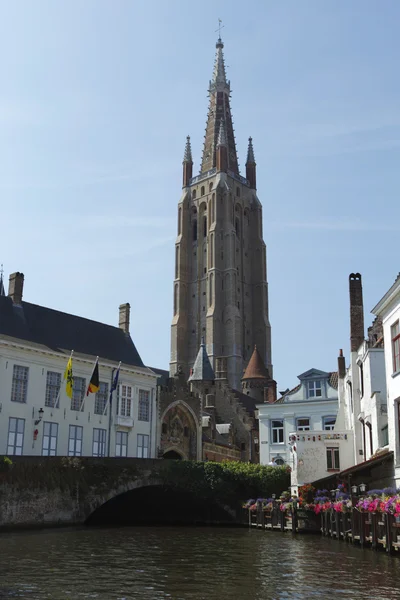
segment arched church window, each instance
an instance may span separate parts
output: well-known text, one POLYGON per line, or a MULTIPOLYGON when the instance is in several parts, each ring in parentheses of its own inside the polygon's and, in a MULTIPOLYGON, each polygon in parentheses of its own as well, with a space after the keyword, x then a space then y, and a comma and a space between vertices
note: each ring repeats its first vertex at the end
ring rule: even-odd
POLYGON ((235 227, 236 235, 239 239, 240 235, 240 229, 239 220, 237 217, 235 221, 235 227))
POLYGON ((203 218, 203 236, 206 237, 207 235, 207 218, 205 215, 203 218))
POLYGON ((196 189, 193 189, 192 194, 192 198, 195 199, 196 199, 196 189))
POLYGON ((240 196, 240 189, 238 186, 236 189, 236 194, 239 198, 240 196))
POLYGON ((181 233, 181 227, 182 211, 181 207, 179 207, 178 212, 178 235, 182 234, 181 233))
POLYGON ((210 182, 209 187, 209 191, 211 192, 213 188, 213 182, 210 182))
POLYGON ((214 266, 214 234, 211 234, 210 237, 210 246, 209 250, 210 262, 210 268, 213 268, 214 266))
POLYGON ((197 241, 197 221, 196 218, 193 222, 193 241, 197 241))
POLYGON ((203 185, 201 188, 201 195, 202 197, 205 193, 205 188, 203 185))

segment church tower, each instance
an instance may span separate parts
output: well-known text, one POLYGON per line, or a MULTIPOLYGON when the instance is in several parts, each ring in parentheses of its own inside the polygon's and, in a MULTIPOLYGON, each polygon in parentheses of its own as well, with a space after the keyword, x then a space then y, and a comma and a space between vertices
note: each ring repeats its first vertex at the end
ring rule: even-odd
POLYGON ((246 165, 246 177, 240 176, 230 105, 230 83, 226 77, 222 41, 218 38, 213 75, 209 85, 209 105, 200 174, 193 176, 193 161, 189 135, 187 138, 183 161, 183 191, 178 206, 178 222, 175 249, 174 310, 171 333, 171 351, 170 372, 172 376, 180 369, 188 377, 196 359, 202 338, 215 373, 226 372, 230 386, 239 391, 244 370, 256 346, 271 378, 271 333, 268 312, 268 292, 266 276, 266 249, 262 232, 262 207, 256 192, 256 167, 252 139, 249 138, 246 165))

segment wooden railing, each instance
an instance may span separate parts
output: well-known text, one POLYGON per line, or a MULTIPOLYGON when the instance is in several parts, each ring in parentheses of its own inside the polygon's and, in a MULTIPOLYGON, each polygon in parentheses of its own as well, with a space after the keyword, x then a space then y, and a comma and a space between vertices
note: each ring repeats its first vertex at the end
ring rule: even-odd
POLYGON ((265 530, 298 533, 320 533, 325 536, 377 550, 382 549, 389 553, 398 552, 400 547, 400 518, 390 514, 361 512, 354 507, 346 512, 337 512, 332 509, 322 512, 318 516, 312 511, 305 510, 295 505, 291 510, 281 511, 278 501, 271 510, 264 509, 262 503, 258 503, 256 510, 247 510, 248 526, 265 530))

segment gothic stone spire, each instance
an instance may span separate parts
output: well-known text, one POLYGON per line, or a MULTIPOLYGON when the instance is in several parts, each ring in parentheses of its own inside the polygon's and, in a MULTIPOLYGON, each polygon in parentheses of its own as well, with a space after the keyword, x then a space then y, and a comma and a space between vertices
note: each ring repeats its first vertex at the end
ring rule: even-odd
POLYGON ((186 139, 186 143, 185 148, 183 160, 184 163, 193 163, 191 145, 190 140, 190 136, 188 135, 186 139))
POLYGON ((215 378, 214 372, 212 367, 205 346, 204 339, 203 337, 197 357, 193 366, 192 372, 189 378, 189 381, 213 381, 215 378))
POLYGON ((216 150, 218 142, 218 137, 221 130, 221 123, 223 123, 223 130, 225 133, 227 149, 228 169, 239 175, 238 161, 230 106, 230 83, 226 78, 223 50, 224 45, 219 37, 216 46, 216 55, 212 80, 210 81, 209 92, 209 106, 201 168, 201 173, 216 167, 216 150))
POLYGON ((246 164, 247 165, 252 164, 250 165, 255 165, 254 149, 253 148, 252 137, 249 137, 248 144, 248 148, 246 164))

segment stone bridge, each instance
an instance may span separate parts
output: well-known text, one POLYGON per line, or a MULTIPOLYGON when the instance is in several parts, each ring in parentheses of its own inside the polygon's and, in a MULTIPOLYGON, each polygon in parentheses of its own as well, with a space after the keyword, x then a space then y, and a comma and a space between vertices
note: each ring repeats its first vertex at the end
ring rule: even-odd
MULTIPOLYGON (((91 525, 116 523, 121 524, 166 523, 238 523, 242 519, 241 502, 249 496, 257 496, 258 490, 254 488, 254 477, 247 482, 228 470, 235 468, 215 463, 202 463, 153 459, 70 457, 11 457, 12 463, 0 456, 0 528, 6 528, 86 524, 91 525)), ((287 484, 287 475, 283 474, 279 485, 284 489, 287 484)))

